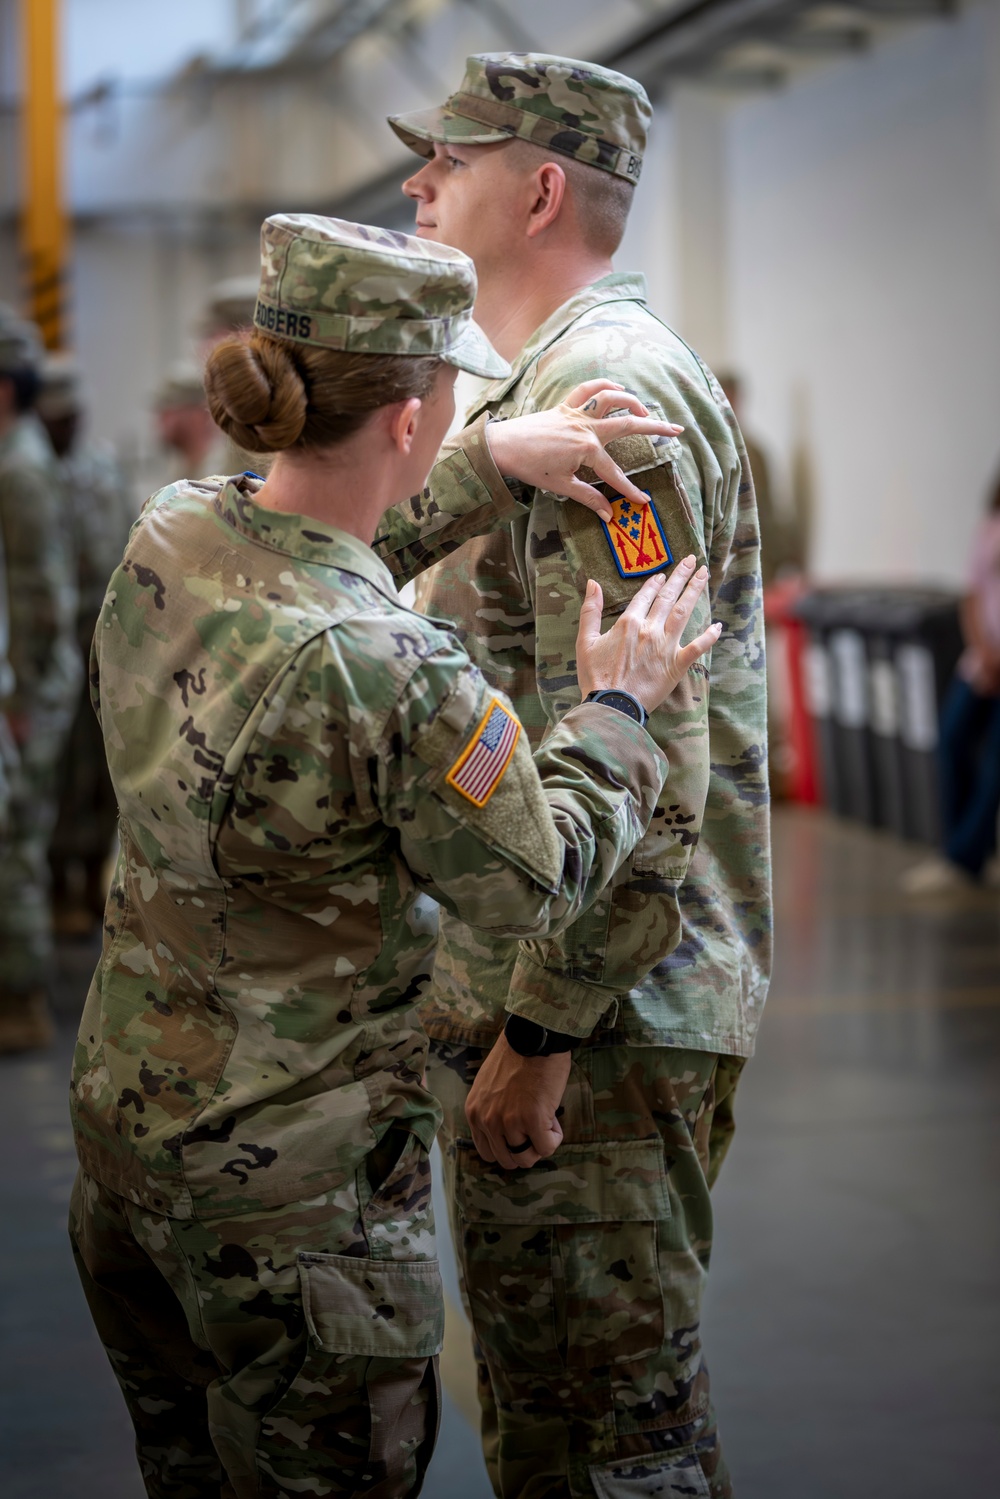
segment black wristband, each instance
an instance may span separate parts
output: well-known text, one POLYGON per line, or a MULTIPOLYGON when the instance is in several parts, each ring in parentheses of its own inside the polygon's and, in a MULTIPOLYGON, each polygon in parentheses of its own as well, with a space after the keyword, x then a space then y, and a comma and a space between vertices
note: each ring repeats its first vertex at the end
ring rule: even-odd
POLYGON ((503 1032, 508 1043, 517 1054, 524 1057, 546 1056, 570 1051, 580 1044, 580 1038, 553 1031, 521 1015, 509 1014, 503 1032))

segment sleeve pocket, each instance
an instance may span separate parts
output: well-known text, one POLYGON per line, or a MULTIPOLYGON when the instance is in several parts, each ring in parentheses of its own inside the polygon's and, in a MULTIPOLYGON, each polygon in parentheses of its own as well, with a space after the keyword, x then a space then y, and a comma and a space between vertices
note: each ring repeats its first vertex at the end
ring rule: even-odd
POLYGON ((564 1144, 551 1156, 522 1171, 507 1171, 483 1161, 470 1141, 458 1142, 456 1188, 459 1211, 467 1222, 502 1222, 516 1224, 555 1224, 660 1221, 671 1217, 662 1142, 657 1138, 623 1142, 564 1144))
POLYGON ((383 1261, 335 1255, 307 1253, 299 1255, 299 1269, 305 1318, 311 1339, 326 1351, 343 1355, 400 1359, 432 1357, 440 1352, 443 1340, 443 1294, 438 1261, 383 1261))

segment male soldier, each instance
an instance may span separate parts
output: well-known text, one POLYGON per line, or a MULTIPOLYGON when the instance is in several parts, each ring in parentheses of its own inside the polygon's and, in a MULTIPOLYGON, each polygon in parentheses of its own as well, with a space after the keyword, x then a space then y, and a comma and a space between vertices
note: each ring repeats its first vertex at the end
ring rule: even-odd
POLYGON ((10 808, 10 836, 0 867, 0 1053, 46 1046, 52 1034, 47 995, 53 956, 47 848, 57 812, 56 771, 74 711, 83 671, 75 638, 76 597, 75 572, 68 540, 63 486, 49 442, 33 411, 38 389, 41 348, 35 329, 0 307, 0 515, 10 616, 10 658, 15 680, 5 711, 19 754, 20 764, 10 808))
MULTIPOLYGON (((253 325, 257 301, 258 279, 256 275, 228 277, 214 284, 210 291, 200 330, 199 352, 203 360, 219 342, 253 325)), ((224 440, 224 465, 221 471, 228 475, 250 470, 266 477, 271 461, 265 454, 252 454, 227 437, 224 440)))
POLYGON ((156 471, 153 487, 157 489, 175 480, 228 473, 226 440, 215 425, 208 410, 201 369, 193 364, 180 362, 171 367, 154 395, 153 406, 157 435, 162 448, 170 454, 170 460, 156 471))
MULTIPOLYGON (((503 418, 553 405, 581 381, 602 374, 618 380, 654 413, 684 426, 683 441, 630 440, 608 448, 650 501, 648 509, 619 498, 607 523, 581 506, 562 504, 539 478, 515 521, 447 556, 449 544, 388 531, 381 545, 398 577, 440 558, 428 612, 456 620, 462 640, 488 679, 507 690, 536 745, 579 697, 573 642, 587 576, 601 583, 607 615, 619 614, 645 578, 693 552, 710 567, 709 611, 726 626, 708 669, 695 668, 649 727, 669 754, 670 773, 648 833, 597 905, 560 938, 514 943, 482 935, 443 913, 433 1002, 423 1011, 433 1048, 428 1080, 445 1108, 444 1142, 459 1259, 478 1346, 486 1460, 498 1496, 730 1495, 699 1341, 700 1308, 713 1232, 709 1191, 733 1131, 732 1096, 764 1003, 771 955, 764 669, 756 509, 746 453, 732 411, 709 369, 646 305, 643 279, 611 269, 641 166, 651 108, 639 84, 602 68, 554 57, 520 54, 471 56, 460 88, 443 107, 389 120, 395 132, 428 162, 403 188, 416 204, 417 234, 470 253, 478 271, 477 319, 514 370, 488 387, 466 418, 503 418)), ((431 532, 455 501, 447 456, 409 510, 431 532)))
MULTIPOLYGON (((37 411, 58 460, 66 490, 78 589, 76 634, 82 662, 86 663, 108 580, 120 560, 135 511, 112 449, 85 439, 82 432, 84 412, 81 372, 71 355, 49 355, 43 363, 37 411)), ((58 772, 59 812, 49 852, 57 930, 86 934, 103 918, 105 900, 104 869, 113 841, 117 810, 107 766, 102 735, 87 692, 81 683, 74 719, 58 772), (83 887, 73 896, 73 875, 80 875, 83 887)))

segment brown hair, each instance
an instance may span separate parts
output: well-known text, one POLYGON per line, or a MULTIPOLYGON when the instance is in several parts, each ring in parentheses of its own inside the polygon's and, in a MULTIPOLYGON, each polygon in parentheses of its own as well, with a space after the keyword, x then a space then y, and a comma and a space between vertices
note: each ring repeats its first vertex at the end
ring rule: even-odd
POLYGON ((617 251, 624 233, 630 208, 634 200, 634 185, 628 180, 564 154, 551 152, 533 142, 517 139, 504 143, 501 155, 509 169, 516 171, 534 171, 542 161, 554 161, 564 170, 577 226, 584 243, 590 251, 610 257, 617 251))
POLYGON ((212 419, 237 445, 250 452, 271 453, 292 447, 303 448, 333 445, 358 431, 375 409, 414 397, 429 397, 442 362, 438 357, 352 353, 275 339, 258 329, 221 341, 208 355, 205 372, 205 388, 212 419))

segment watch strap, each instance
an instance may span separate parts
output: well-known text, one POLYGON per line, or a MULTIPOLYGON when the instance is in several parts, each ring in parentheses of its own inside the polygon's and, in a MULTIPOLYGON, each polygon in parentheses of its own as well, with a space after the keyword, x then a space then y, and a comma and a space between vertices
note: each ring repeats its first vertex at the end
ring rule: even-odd
POLYGON ((505 1022, 504 1033, 508 1043, 518 1055, 526 1057, 546 1056, 573 1050, 580 1042, 580 1038, 553 1031, 521 1015, 509 1014, 505 1022))

